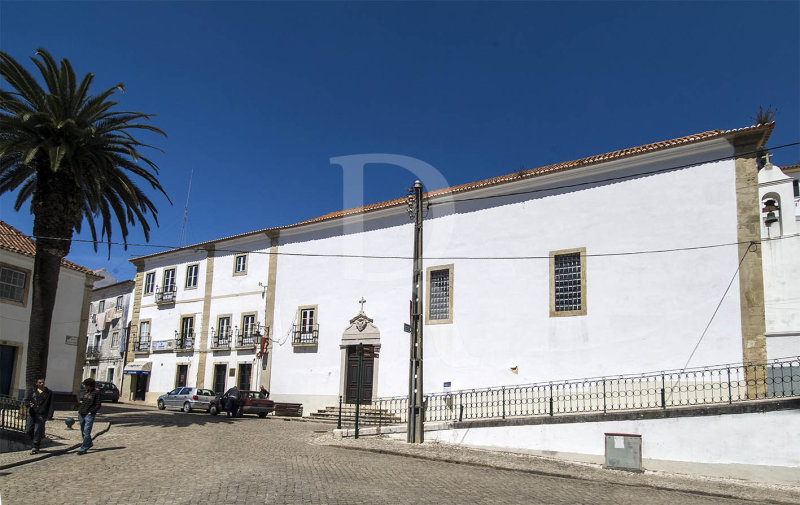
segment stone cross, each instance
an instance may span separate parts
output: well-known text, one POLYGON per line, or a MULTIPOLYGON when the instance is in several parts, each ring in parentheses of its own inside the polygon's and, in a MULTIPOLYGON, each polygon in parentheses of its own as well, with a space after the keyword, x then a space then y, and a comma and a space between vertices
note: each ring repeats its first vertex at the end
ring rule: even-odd
POLYGON ((366 299, 362 296, 362 298, 357 302, 361 304, 361 308, 360 310, 363 314, 364 310, 364 304, 366 303, 366 299))

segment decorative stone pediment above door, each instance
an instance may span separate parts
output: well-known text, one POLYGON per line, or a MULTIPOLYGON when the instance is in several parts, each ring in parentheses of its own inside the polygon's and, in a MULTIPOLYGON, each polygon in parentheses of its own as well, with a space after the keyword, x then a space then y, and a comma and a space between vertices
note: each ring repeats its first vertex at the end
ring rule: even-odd
POLYGON ((355 345, 361 343, 371 345, 380 345, 380 331, 374 323, 373 319, 369 318, 364 311, 363 304, 367 301, 362 298, 360 302, 362 305, 360 312, 353 318, 349 320, 350 324, 343 332, 341 346, 355 345))

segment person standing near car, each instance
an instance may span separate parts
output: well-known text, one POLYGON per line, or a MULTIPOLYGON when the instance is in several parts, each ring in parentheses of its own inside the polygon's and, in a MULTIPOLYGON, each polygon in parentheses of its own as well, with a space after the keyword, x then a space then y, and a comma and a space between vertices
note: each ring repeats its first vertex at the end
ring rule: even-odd
POLYGON ((238 406, 239 394, 239 390, 235 385, 226 392, 227 398, 225 406, 225 410, 227 411, 227 417, 236 417, 236 410, 238 406))
POLYGON ((26 434, 32 442, 32 449, 30 455, 39 454, 41 441, 45 433, 45 425, 46 421, 51 414, 52 406, 52 392, 45 385, 45 380, 42 378, 36 380, 36 385, 32 394, 25 402, 28 407, 28 413, 26 427, 26 434))
POLYGON ((96 413, 100 409, 101 405, 99 390, 95 388, 95 380, 92 378, 88 378, 83 381, 85 389, 80 398, 78 413, 79 421, 83 437, 83 442, 77 453, 79 455, 84 455, 93 444, 91 434, 96 413))

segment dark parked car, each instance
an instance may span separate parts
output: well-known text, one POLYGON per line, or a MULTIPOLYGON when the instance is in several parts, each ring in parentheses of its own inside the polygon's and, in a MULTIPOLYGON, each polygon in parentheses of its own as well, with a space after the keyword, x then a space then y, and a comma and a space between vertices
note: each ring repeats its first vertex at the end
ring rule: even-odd
MULTIPOLYGON (((263 419, 269 413, 274 411, 275 406, 274 402, 261 395, 260 391, 255 391, 241 390, 239 396, 237 410, 234 417, 240 417, 244 414, 256 414, 263 419)), ((227 393, 216 396, 211 402, 209 409, 209 413, 216 415, 221 412, 225 412, 225 405, 227 401, 227 393)))
POLYGON ((96 388, 99 389, 101 402, 111 401, 115 403, 119 401, 120 395, 120 391, 114 383, 108 382, 104 382, 96 381, 96 388))

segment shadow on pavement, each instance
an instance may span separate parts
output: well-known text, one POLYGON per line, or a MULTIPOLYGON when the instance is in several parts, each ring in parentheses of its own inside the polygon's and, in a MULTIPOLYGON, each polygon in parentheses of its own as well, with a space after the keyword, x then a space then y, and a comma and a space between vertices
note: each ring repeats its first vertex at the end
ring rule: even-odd
POLYGON ((118 426, 180 427, 212 425, 221 423, 230 424, 255 420, 268 423, 268 418, 262 420, 256 416, 246 416, 242 418, 228 418, 224 414, 213 416, 203 411, 196 411, 185 413, 179 410, 159 410, 155 407, 129 406, 122 404, 104 404, 101 409, 99 418, 118 426))

